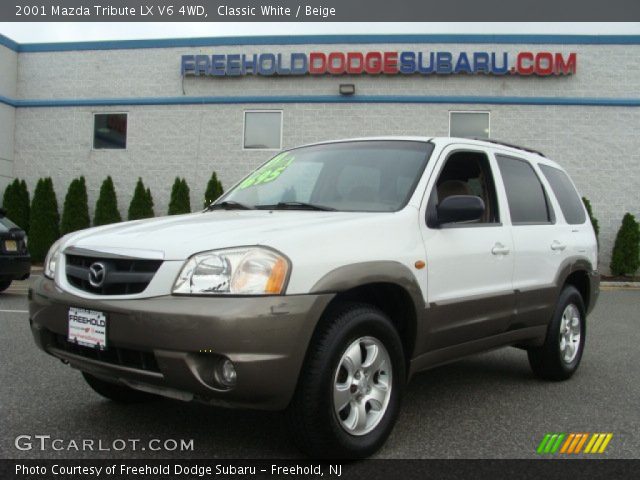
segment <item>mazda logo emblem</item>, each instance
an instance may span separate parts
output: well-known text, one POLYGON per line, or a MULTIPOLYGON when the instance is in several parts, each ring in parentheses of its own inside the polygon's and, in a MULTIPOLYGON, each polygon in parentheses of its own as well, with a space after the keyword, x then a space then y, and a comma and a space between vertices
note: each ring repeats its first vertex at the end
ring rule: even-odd
POLYGON ((104 263, 96 262, 91 264, 89 268, 89 281, 90 285, 96 288, 102 287, 105 281, 106 277, 106 267, 104 263))

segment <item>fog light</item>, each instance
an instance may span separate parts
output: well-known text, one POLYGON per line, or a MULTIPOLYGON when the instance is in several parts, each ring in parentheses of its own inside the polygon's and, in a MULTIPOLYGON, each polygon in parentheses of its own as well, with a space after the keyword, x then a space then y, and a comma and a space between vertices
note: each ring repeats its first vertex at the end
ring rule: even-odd
POLYGON ((235 367, 232 361, 228 359, 224 359, 221 363, 220 372, 220 376, 221 382, 227 386, 231 386, 235 385, 237 379, 237 375, 235 367))

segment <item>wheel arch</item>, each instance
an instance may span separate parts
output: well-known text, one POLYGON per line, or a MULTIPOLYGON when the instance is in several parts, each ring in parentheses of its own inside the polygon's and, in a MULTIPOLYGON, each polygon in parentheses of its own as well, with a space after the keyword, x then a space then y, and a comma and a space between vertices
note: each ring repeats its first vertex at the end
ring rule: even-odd
POLYGON ((402 341, 407 371, 409 371, 409 362, 414 355, 419 333, 419 319, 425 304, 417 279, 407 267, 399 262, 385 261, 361 263, 340 267, 328 273, 317 282, 312 289, 312 293, 322 293, 333 292, 335 296, 327 306, 315 328, 314 335, 329 319, 331 313, 345 303, 362 302, 378 308, 388 316, 398 331, 402 341))

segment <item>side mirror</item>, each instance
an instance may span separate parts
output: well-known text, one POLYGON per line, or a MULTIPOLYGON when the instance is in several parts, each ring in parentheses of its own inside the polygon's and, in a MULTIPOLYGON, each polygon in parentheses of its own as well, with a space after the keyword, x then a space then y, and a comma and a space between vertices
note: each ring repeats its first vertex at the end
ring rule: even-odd
POLYGON ((437 222, 438 225, 449 223, 470 221, 479 220, 482 216, 485 210, 485 206, 484 202, 480 197, 471 195, 454 195, 445 198, 436 206, 437 222))

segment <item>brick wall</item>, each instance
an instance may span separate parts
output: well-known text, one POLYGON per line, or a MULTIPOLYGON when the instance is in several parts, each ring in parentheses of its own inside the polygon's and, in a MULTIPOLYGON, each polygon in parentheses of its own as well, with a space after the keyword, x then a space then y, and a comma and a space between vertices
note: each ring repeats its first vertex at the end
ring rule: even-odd
MULTIPOLYGON (((625 211, 640 215, 640 108, 623 107, 415 104, 301 104, 24 108, 16 110, 14 175, 26 178, 32 190, 39 176, 52 176, 61 203, 70 179, 81 174, 87 177, 91 211, 101 182, 108 174, 114 177, 121 211, 125 214, 138 176, 152 189, 158 215, 166 213, 171 185, 176 174, 188 178, 193 209, 200 207, 204 189, 212 170, 216 170, 226 189, 273 153, 242 150, 243 111, 250 109, 280 109, 284 111, 283 143, 285 148, 319 140, 372 135, 447 135, 449 110, 482 110, 491 112, 491 137, 539 149, 568 169, 582 194, 590 198, 601 225, 601 268, 607 271, 613 239, 625 211), (128 111, 128 147, 126 151, 92 151, 92 114, 97 111, 128 111)), ((336 95, 340 82, 356 83, 356 94, 529 96, 637 98, 640 90, 640 63, 629 61, 640 54, 640 46, 428 45, 324 45, 312 46, 219 47, 28 53, 20 53, 16 97, 23 99, 151 97, 194 95, 336 95), (198 53, 243 53, 377 49, 430 50, 551 51, 578 52, 578 74, 570 78, 502 78, 478 76, 424 77, 419 76, 338 78, 190 78, 180 81, 180 55, 198 53)))

